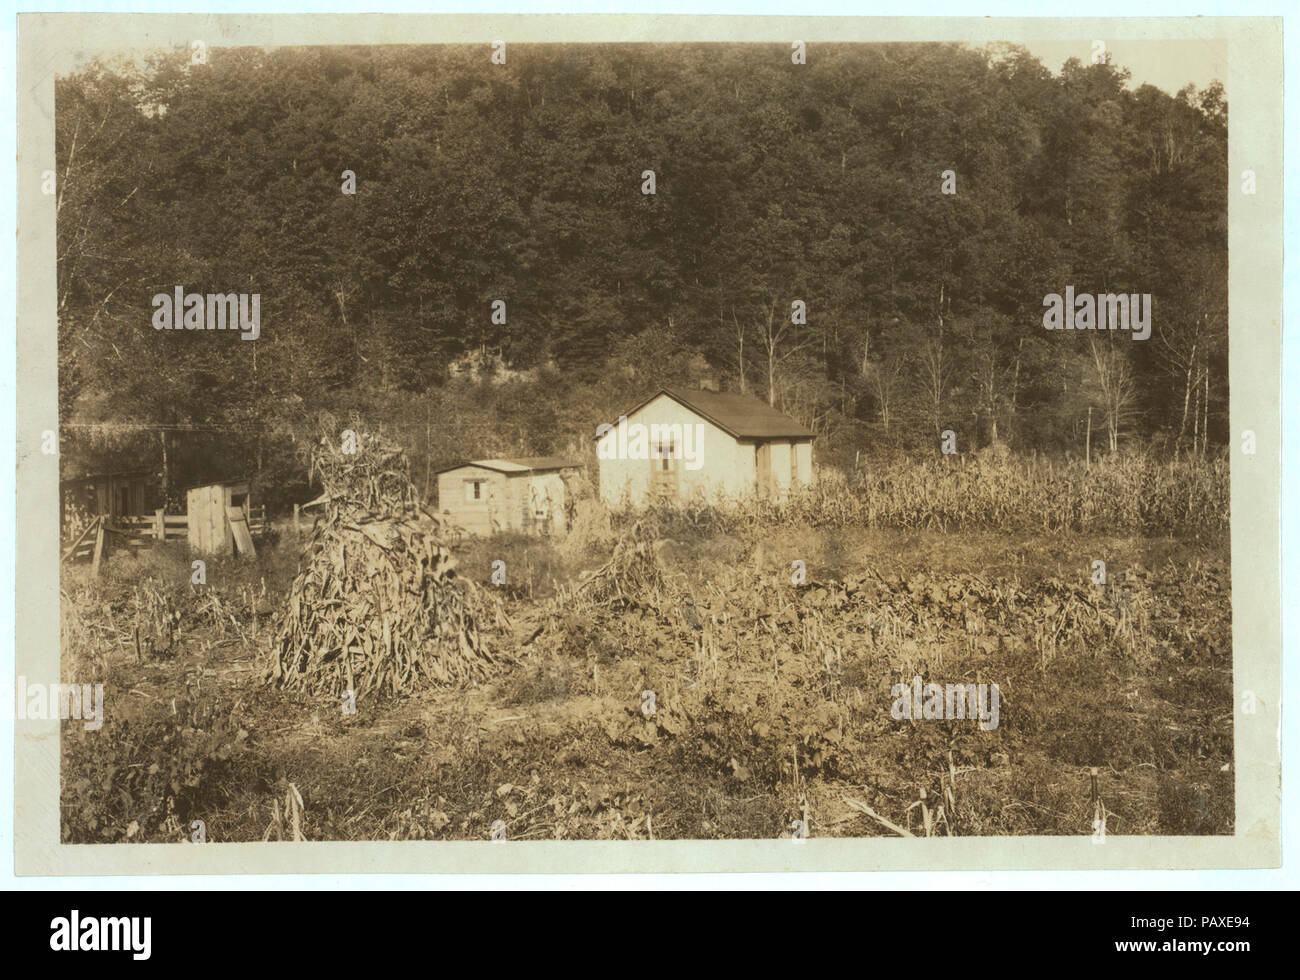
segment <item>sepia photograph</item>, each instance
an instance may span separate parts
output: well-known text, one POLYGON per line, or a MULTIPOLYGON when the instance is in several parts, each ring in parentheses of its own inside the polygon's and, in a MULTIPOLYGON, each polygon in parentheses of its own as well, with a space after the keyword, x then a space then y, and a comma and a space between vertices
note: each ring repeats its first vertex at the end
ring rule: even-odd
POLYGON ((58 727, 58 845, 303 844, 313 842, 623 842, 1070 838, 1103 855, 1111 838, 1233 838, 1242 830, 1237 729, 1277 703, 1235 683, 1234 598, 1256 557, 1233 554, 1235 470, 1256 455, 1269 419, 1243 420, 1230 376, 1229 214, 1267 178, 1229 160, 1234 91, 1223 37, 1074 39, 870 40, 489 40, 460 43, 242 43, 204 34, 162 45, 142 31, 50 60, 53 147, 38 177, 53 224, 51 351, 58 424, 37 423, 32 453, 57 458, 56 676, 16 675, 18 716, 58 727))

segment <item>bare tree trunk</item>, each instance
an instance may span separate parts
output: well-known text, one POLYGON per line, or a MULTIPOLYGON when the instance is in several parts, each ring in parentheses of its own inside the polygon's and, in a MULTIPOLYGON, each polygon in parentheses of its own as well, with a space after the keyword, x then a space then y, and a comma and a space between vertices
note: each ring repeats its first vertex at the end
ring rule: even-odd
POLYGON ((431 471, 431 401, 426 401, 425 447, 425 469, 423 501, 428 503, 430 491, 431 471))
POLYGON ((1089 345, 1104 403, 1109 448, 1112 453, 1117 452, 1118 440, 1118 430, 1130 414, 1136 394, 1132 368, 1125 355, 1114 347, 1108 334, 1105 341, 1090 337, 1089 345))
POLYGON ((782 319, 778 322, 776 314, 778 300, 774 298, 764 308, 764 322, 760 324, 760 337, 763 353, 766 359, 766 367, 769 405, 776 408, 778 364, 794 355, 808 345, 808 340, 792 333, 788 322, 782 319))
POLYGON ((159 436, 161 451, 162 472, 161 481, 162 501, 163 507, 165 510, 170 486, 169 466, 166 434, 166 430, 159 430, 159 436))
POLYGON ((1194 384, 1195 396, 1192 442, 1192 453, 1199 452, 1201 423, 1201 388, 1199 375, 1198 371, 1198 376, 1194 384))
POLYGON ((1210 372, 1207 364, 1205 368, 1204 376, 1205 380, 1204 409, 1204 423, 1202 427, 1202 437, 1201 454, 1206 455, 1208 451, 1209 406, 1210 384, 1210 372))
POLYGON ((1017 429, 1016 420, 1019 375, 1024 338, 1022 337, 1018 344, 1014 366, 1012 387, 1010 401, 1010 420, 1013 436, 1017 429))
POLYGON ((738 350, 736 355, 739 387, 740 394, 746 394, 745 357, 745 330, 736 316, 733 307, 732 314, 734 329, 734 336, 738 350))
POLYGON ((777 337, 774 332, 775 306, 775 300, 767 313, 767 337, 768 401, 770 406, 775 407, 776 395, 775 378, 777 337))
POLYGON ((932 340, 926 342, 921 351, 921 392, 926 408, 937 437, 942 432, 942 413, 947 392, 948 372, 942 340, 932 340))
MULTIPOLYGON (((261 485, 261 480, 264 463, 263 447, 263 430, 259 422, 255 445, 256 465, 255 482, 260 493, 261 485)), ((258 349, 255 343, 251 352, 252 360, 253 387, 255 391, 260 391, 261 387, 258 372, 258 349)))
POLYGON ((1176 445, 1181 450, 1186 431, 1193 381, 1193 364, 1189 362, 1185 376, 1185 384, 1184 399, 1180 424, 1176 445))

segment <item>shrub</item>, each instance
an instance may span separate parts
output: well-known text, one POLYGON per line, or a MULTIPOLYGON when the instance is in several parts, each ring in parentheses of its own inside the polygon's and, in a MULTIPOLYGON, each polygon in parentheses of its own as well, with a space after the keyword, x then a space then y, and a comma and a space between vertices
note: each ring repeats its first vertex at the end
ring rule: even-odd
POLYGON ((161 841, 185 839, 190 819, 214 812, 227 800, 228 788, 239 786, 232 776, 235 763, 246 750, 247 733, 229 711, 178 699, 175 712, 160 707, 153 715, 139 721, 124 720, 114 727, 89 732, 76 722, 65 723, 63 735, 62 839, 72 843, 103 843, 125 841, 161 841))

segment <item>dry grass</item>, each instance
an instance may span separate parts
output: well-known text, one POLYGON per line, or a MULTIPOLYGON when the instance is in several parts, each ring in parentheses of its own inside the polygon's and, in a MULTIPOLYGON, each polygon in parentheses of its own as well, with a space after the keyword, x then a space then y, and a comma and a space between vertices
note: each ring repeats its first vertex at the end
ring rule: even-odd
POLYGON ((108 679, 107 722, 102 732, 65 735, 65 840, 179 840, 176 820, 205 819, 211 840, 310 839, 489 839, 495 826, 513 840, 789 837, 797 820, 814 836, 1092 834, 1101 802, 1108 834, 1230 834, 1233 820, 1230 586, 1222 534, 1156 539, 1096 534, 841 528, 835 514, 786 516, 696 508, 663 520, 651 513, 610 544, 566 550, 536 539, 499 538, 469 543, 461 572, 503 603, 498 645, 519 660, 465 691, 426 689, 344 715, 336 704, 256 686, 253 670, 290 592, 297 551, 267 548, 255 562, 212 564, 206 591, 190 587, 184 558, 166 553, 112 561, 99 582, 64 576, 64 669, 67 680, 108 679), (891 685, 918 675, 937 682, 998 682, 1002 693, 1001 724, 992 732, 959 721, 899 722, 890 717, 891 685), (138 658, 131 639, 137 624, 175 657, 138 658), (508 586, 490 586, 491 560, 507 561, 508 586), (1108 562, 1106 586, 1088 581, 1094 558, 1108 562), (807 582, 793 583, 790 562, 806 561, 807 582))

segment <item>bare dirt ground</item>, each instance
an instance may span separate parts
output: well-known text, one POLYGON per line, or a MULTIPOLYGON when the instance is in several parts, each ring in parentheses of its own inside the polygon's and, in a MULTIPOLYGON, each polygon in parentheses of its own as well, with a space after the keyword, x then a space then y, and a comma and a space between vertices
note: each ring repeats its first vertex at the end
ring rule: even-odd
POLYGON ((600 599, 584 584, 597 559, 524 539, 476 541, 462 549, 460 573, 488 593, 492 560, 507 562, 500 617, 487 636, 514 661, 489 681, 467 690, 425 689, 395 701, 341 705, 276 690, 263 682, 269 644, 298 556, 290 536, 252 562, 212 562, 205 587, 189 585, 190 566, 178 551, 113 557, 99 582, 74 568, 64 573, 64 682, 105 683, 106 722, 98 733, 64 722, 63 837, 72 842, 188 840, 199 819, 209 840, 488 839, 494 829, 514 840, 771 838, 797 833, 799 820, 812 836, 939 835, 1093 834, 1100 805, 1108 834, 1231 834, 1233 827, 1231 616, 1226 541, 916 532, 833 533, 788 527, 750 543, 720 534, 652 543, 663 585, 649 594, 600 599), (997 683, 1002 701, 996 731, 968 720, 896 720, 890 689, 919 675, 929 683, 997 683), (1106 561, 1107 585, 1091 583, 1091 562, 1106 561), (136 629, 154 639, 153 650, 136 650, 136 629), (806 582, 791 581, 794 561, 805 562, 806 582), (291 815, 295 792, 302 802, 296 830, 291 815))

